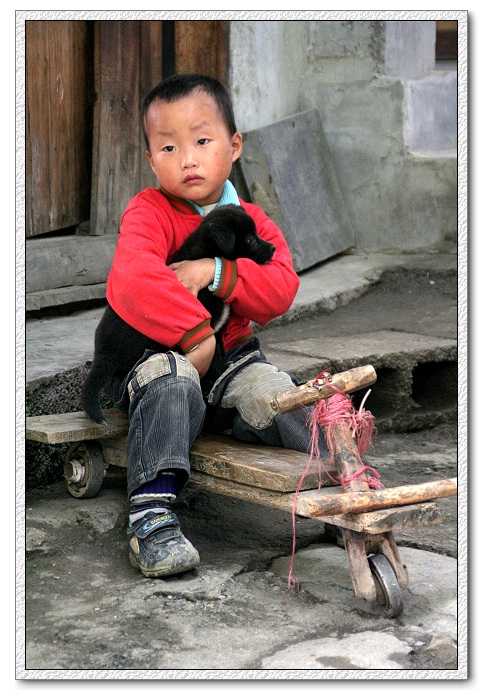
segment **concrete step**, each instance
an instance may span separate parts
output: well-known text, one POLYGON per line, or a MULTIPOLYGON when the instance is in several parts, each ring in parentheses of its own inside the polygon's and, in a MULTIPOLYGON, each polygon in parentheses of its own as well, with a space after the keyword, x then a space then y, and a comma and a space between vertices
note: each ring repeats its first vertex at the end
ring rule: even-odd
MULTIPOLYGON (((327 367, 333 374, 358 366, 371 365, 376 369, 377 379, 364 406, 374 414, 379 430, 390 430, 405 431, 426 428, 448 420, 455 420, 457 415, 457 341, 453 339, 437 338, 417 334, 385 330, 351 335, 324 337, 309 337, 291 342, 289 351, 284 343, 270 342, 263 344, 268 359, 277 366, 291 372, 300 384, 313 379, 327 367)), ((357 408, 367 392, 364 390, 353 395, 354 404, 357 408)))

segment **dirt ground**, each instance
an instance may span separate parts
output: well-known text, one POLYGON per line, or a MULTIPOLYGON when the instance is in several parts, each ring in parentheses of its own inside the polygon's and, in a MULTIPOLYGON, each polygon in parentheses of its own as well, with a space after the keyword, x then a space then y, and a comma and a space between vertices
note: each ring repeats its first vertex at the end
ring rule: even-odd
MULTIPOLYGON (((261 659, 267 651, 318 636, 387 631, 410 638, 415 646, 398 667, 409 669, 457 669, 457 649, 453 635, 437 621, 429 634, 423 621, 427 614, 423 601, 410 596, 407 620, 388 621, 366 609, 365 601, 354 599, 347 576, 344 553, 319 521, 296 519, 296 546, 299 553, 313 546, 329 546, 333 558, 343 554, 343 567, 321 601, 302 580, 299 595, 287 599, 287 557, 291 556, 293 534, 290 514, 188 487, 176 509, 184 531, 200 551, 202 562, 199 571, 161 581, 146 580, 128 564, 125 530, 127 511, 124 470, 113 471, 96 498, 83 501, 67 495, 63 483, 27 493, 26 628, 26 670, 59 669, 248 669, 267 668, 261 659), (313 628, 314 614, 320 621, 313 628)), ((376 438, 365 459, 377 469, 385 486, 431 481, 457 475, 456 426, 446 425, 412 434, 384 434, 376 438)), ((403 531, 396 535, 398 546, 456 558, 458 538, 457 498, 440 499, 443 524, 403 531)), ((356 668, 348 658, 336 668, 356 668)), ((434 560, 434 578, 438 578, 438 559, 434 560)))

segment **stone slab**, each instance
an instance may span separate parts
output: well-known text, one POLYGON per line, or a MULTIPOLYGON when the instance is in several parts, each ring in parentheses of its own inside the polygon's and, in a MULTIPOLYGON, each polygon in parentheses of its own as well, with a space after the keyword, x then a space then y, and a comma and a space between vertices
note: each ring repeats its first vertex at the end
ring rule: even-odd
MULTIPOLYGON (((457 639, 458 635, 457 602, 458 598, 458 565, 456 559, 432 552, 420 551, 412 548, 400 547, 399 552, 402 562, 406 565, 409 576, 409 587, 401 593, 404 600, 404 611, 398 620, 405 625, 417 625, 457 639)), ((294 557, 293 572, 301 586, 316 598, 328 600, 342 608, 348 605, 364 609, 371 606, 365 601, 354 596, 346 550, 334 548, 326 544, 314 544, 298 552, 294 557)), ((273 562, 271 569, 274 573, 281 576, 285 575, 290 561, 290 557, 282 557, 273 562)))
POLYGON ((441 362, 447 360, 457 360, 457 340, 392 331, 378 331, 358 334, 338 336, 323 336, 322 328, 319 337, 308 337, 302 340, 292 339, 288 348, 286 343, 270 340, 263 343, 265 355, 274 365, 293 374, 300 383, 314 378, 321 371, 327 369, 338 372, 340 367, 350 367, 371 364, 376 367, 376 371, 382 367, 400 367, 401 365, 409 367, 422 362, 441 362))
POLYGON ((318 110, 312 109, 291 116, 256 130, 244 133, 244 150, 240 160, 240 167, 251 200, 265 211, 283 231, 291 252, 296 271, 301 272, 352 247, 356 242, 339 185, 318 110))
MULTIPOLYGON (((290 353, 291 357, 302 356, 319 359, 323 362, 336 360, 345 362, 349 365, 355 362, 361 364, 369 364, 374 361, 383 358, 388 362, 391 355, 399 357, 405 355, 417 360, 439 358, 442 350, 444 359, 452 356, 456 357, 457 344, 456 340, 395 331, 376 331, 367 333, 339 336, 326 336, 310 337, 299 340, 293 340, 290 345, 290 353)), ((266 351, 287 351, 286 343, 271 342, 266 344, 266 351)))
POLYGON ((94 352, 94 337, 95 331, 104 311, 104 307, 80 312, 66 316, 29 320, 25 327, 26 371, 27 384, 32 384, 37 381, 46 380, 60 373, 65 372, 83 365, 88 361, 92 360, 94 352))

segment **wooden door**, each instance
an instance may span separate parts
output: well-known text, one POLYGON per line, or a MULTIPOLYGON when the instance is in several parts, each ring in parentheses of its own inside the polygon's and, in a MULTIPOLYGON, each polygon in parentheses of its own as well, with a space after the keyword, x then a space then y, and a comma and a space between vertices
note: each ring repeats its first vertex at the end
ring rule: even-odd
POLYGON ((440 20, 436 22, 436 61, 442 61, 447 60, 452 61, 456 61, 458 57, 458 20, 450 20, 448 21, 440 20))
POLYGON ((228 90, 229 48, 229 21, 210 21, 201 20, 197 21, 174 21, 175 64, 176 73, 183 73, 194 72, 206 74, 218 79, 228 90))
POLYGON ((91 135, 92 89, 92 23, 84 21, 29 21, 25 21, 26 54, 26 111, 25 115, 26 145, 26 236, 30 237, 76 225, 89 218, 89 203, 92 139, 91 135))
POLYGON ((112 234, 117 233, 122 212, 135 193, 148 186, 153 186, 155 181, 144 154, 140 118, 140 110, 143 96, 151 87, 162 79, 162 21, 112 21, 97 21, 95 31, 95 53, 96 92, 97 98, 94 113, 93 139, 94 143, 90 230, 91 235, 112 234))
POLYGON ((214 21, 185 21, 167 22, 145 21, 101 21, 96 23, 95 52, 97 98, 94 119, 94 154, 90 233, 96 235, 117 233, 121 216, 130 199, 143 188, 158 185, 146 158, 140 118, 142 100, 147 92, 170 73, 197 72, 208 74, 226 83, 228 71, 228 22, 214 21))

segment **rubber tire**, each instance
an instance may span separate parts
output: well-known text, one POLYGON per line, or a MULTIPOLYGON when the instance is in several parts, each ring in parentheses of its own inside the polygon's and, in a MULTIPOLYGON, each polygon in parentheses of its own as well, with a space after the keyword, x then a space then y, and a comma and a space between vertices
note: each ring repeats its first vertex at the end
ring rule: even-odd
POLYGON ((102 485, 106 469, 101 446, 96 441, 86 441, 73 444, 68 451, 65 460, 67 462, 73 458, 83 462, 85 469, 85 476, 82 482, 75 483, 67 481, 67 488, 70 494, 76 498, 91 498, 97 495, 102 485))
POLYGON ((381 605, 386 616, 390 618, 398 617, 403 612, 404 604, 402 595, 398 580, 393 568, 385 555, 380 553, 368 556, 368 561, 376 586, 378 593, 377 604, 381 605))

